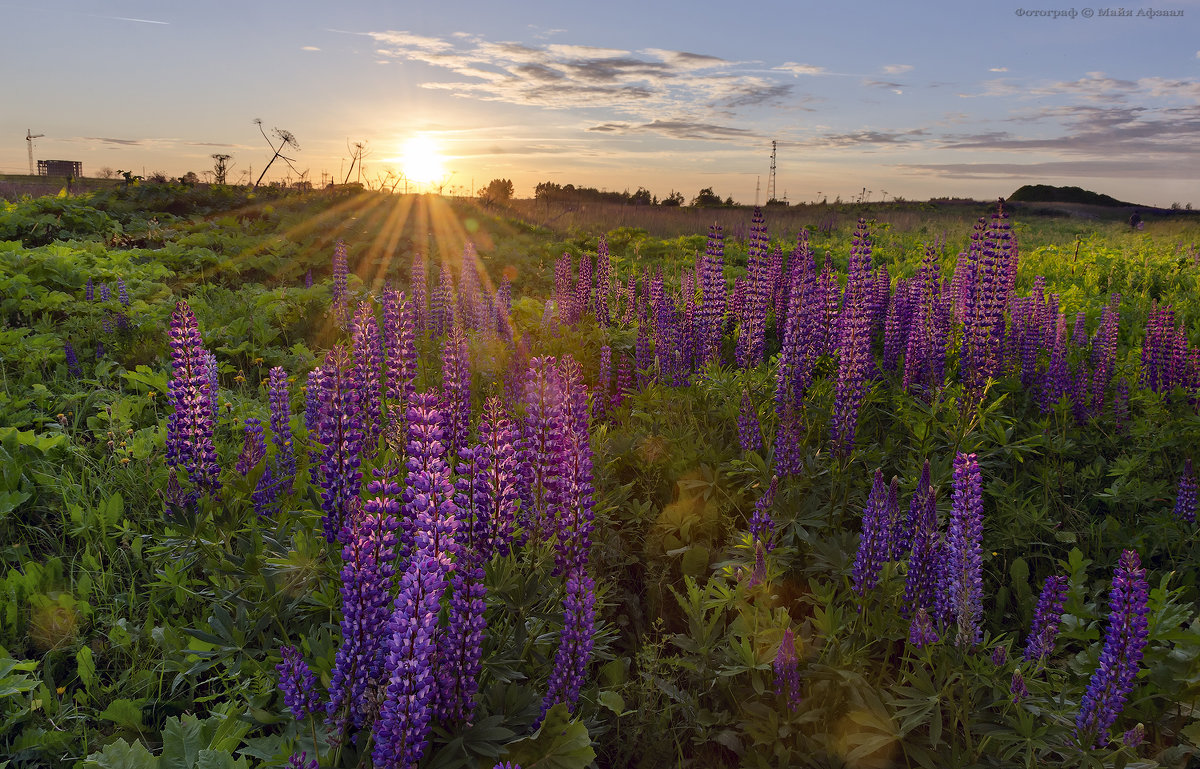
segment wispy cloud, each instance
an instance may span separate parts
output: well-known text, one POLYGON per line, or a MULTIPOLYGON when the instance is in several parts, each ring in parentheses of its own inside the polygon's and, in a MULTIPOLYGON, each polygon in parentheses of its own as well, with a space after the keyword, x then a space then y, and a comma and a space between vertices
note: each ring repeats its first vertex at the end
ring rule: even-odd
POLYGON ((991 72, 1001 73, 1009 71, 1007 67, 994 67, 989 69, 990 73, 991 72))
POLYGON ((932 174, 941 177, 965 179, 1013 179, 1044 180, 1048 178, 1110 178, 1192 180, 1195 176, 1189 169, 1168 161, 1118 160, 1076 160, 1032 163, 954 163, 898 164, 896 168, 932 174))
POLYGON ((830 74, 826 68, 813 65, 791 62, 787 62, 773 69, 790 73, 795 76, 806 75, 812 76, 830 74))
POLYGON ((304 51, 309 51, 313 52, 322 50, 318 47, 314 46, 304 46, 300 49, 304 51))
POLYGON ((655 120, 648 123, 638 124, 623 122, 611 122, 592 126, 587 130, 597 132, 626 134, 652 132, 680 139, 722 140, 727 139, 742 139, 755 136, 755 132, 748 129, 698 122, 675 120, 655 120))
POLYGON ((913 70, 913 65, 903 64, 897 64, 895 65, 887 65, 883 67, 883 73, 891 75, 901 74, 913 70))
POLYGON ((126 17, 92 14, 84 14, 93 18, 95 18, 123 21, 146 24, 159 25, 169 25, 170 23, 165 21, 126 17))

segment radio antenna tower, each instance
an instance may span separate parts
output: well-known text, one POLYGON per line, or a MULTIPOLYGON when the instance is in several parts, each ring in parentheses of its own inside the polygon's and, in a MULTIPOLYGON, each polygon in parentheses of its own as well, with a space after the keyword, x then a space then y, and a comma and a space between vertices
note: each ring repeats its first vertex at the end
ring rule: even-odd
POLYGON ((767 202, 770 203, 776 200, 776 148, 777 142, 773 139, 772 147, 769 178, 767 190, 767 202))

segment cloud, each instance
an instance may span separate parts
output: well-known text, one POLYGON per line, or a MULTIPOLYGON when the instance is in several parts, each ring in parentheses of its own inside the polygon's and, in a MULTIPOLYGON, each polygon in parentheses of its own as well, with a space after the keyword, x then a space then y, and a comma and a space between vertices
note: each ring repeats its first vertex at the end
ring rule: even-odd
POLYGON ((892 90, 903 88, 903 84, 889 81, 869 80, 864 80, 863 85, 867 87, 891 89, 892 90))
MULTIPOLYGON (((621 48, 559 43, 534 43, 488 40, 475 34, 459 33, 443 38, 420 35, 405 30, 367 33, 379 46, 377 53, 388 60, 421 62, 443 71, 420 85, 471 99, 559 109, 606 108, 643 126, 654 120, 688 122, 700 116, 709 124, 742 110, 768 106, 803 104, 806 100, 793 92, 796 87, 750 69, 745 64, 695 52, 650 48, 634 51, 621 48)), ((790 65, 794 69, 780 70, 798 74, 807 65, 790 65)))
POLYGON ((111 144, 126 146, 136 146, 144 144, 146 140, 136 139, 108 138, 107 137, 83 137, 85 141, 94 141, 111 144))
POLYGON ((819 75, 830 74, 826 68, 818 66, 791 62, 787 62, 773 69, 780 71, 789 72, 795 76, 806 75, 814 76, 819 75))
POLYGON ((652 132, 678 139, 705 140, 723 140, 734 139, 743 140, 748 137, 756 136, 755 132, 746 129, 700 122, 680 120, 655 120, 648 123, 636 124, 625 122, 611 122, 592 126, 587 130, 596 132, 628 134, 652 132))
POLYGON ((902 74, 913 69, 912 65, 903 64, 899 65, 887 65, 883 67, 883 73, 891 75, 902 74))
POLYGON ((1007 67, 994 67, 989 69, 990 72, 994 72, 1001 73, 1009 71, 1007 67))
POLYGON ((1084 177, 1091 178, 1159 179, 1194 180, 1194 173, 1178 164, 1167 161, 1148 162, 1135 160, 1122 160, 1053 161, 1036 163, 963 163, 899 164, 893 167, 901 169, 926 173, 949 178, 972 179, 1025 179, 1031 181, 1042 180, 1049 177, 1070 178, 1084 177))
POLYGON ((313 52, 322 50, 318 47, 314 46, 303 46, 300 50, 313 52))
POLYGON ((161 25, 169 25, 169 22, 137 18, 89 14, 84 14, 96 18, 124 21, 146 24, 161 25))

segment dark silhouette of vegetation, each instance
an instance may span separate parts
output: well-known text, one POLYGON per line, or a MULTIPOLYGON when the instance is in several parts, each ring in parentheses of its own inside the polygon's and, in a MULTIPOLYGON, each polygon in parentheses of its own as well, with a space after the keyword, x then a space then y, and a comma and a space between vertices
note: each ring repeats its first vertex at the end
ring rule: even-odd
POLYGON ((228 171, 232 169, 232 165, 227 162, 232 159, 232 155, 219 153, 215 153, 210 156, 214 161, 213 175, 215 183, 221 185, 225 184, 228 171))
POLYGON ((514 191, 514 186, 511 179, 497 178, 490 181, 486 188, 482 192, 481 197, 487 204, 499 204, 506 203, 512 199, 514 191))
POLYGON ((273 128, 272 132, 280 143, 278 147, 275 146, 273 140, 268 136, 263 128, 261 119, 256 118, 253 122, 259 127, 260 131, 273 151, 273 156, 264 169, 254 184, 254 188, 257 188, 276 159, 283 159, 293 171, 299 175, 300 173, 292 164, 293 160, 282 154, 284 147, 290 147, 296 150, 300 149, 297 139, 291 132, 285 129, 273 128))
POLYGON ((1118 207, 1130 206, 1135 204, 1120 201, 1110 196, 1086 190, 1079 187, 1069 186, 1060 187, 1051 185, 1024 185, 1009 196, 1007 200, 1011 202, 1048 202, 1071 203, 1118 207))

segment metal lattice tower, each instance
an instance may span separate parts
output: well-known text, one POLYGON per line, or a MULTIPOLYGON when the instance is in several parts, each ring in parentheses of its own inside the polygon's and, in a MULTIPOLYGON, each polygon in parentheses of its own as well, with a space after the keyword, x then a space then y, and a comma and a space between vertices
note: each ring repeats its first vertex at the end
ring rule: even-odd
POLYGON ((776 148, 777 142, 773 139, 772 147, 769 178, 767 190, 767 203, 774 201, 776 196, 776 148))

